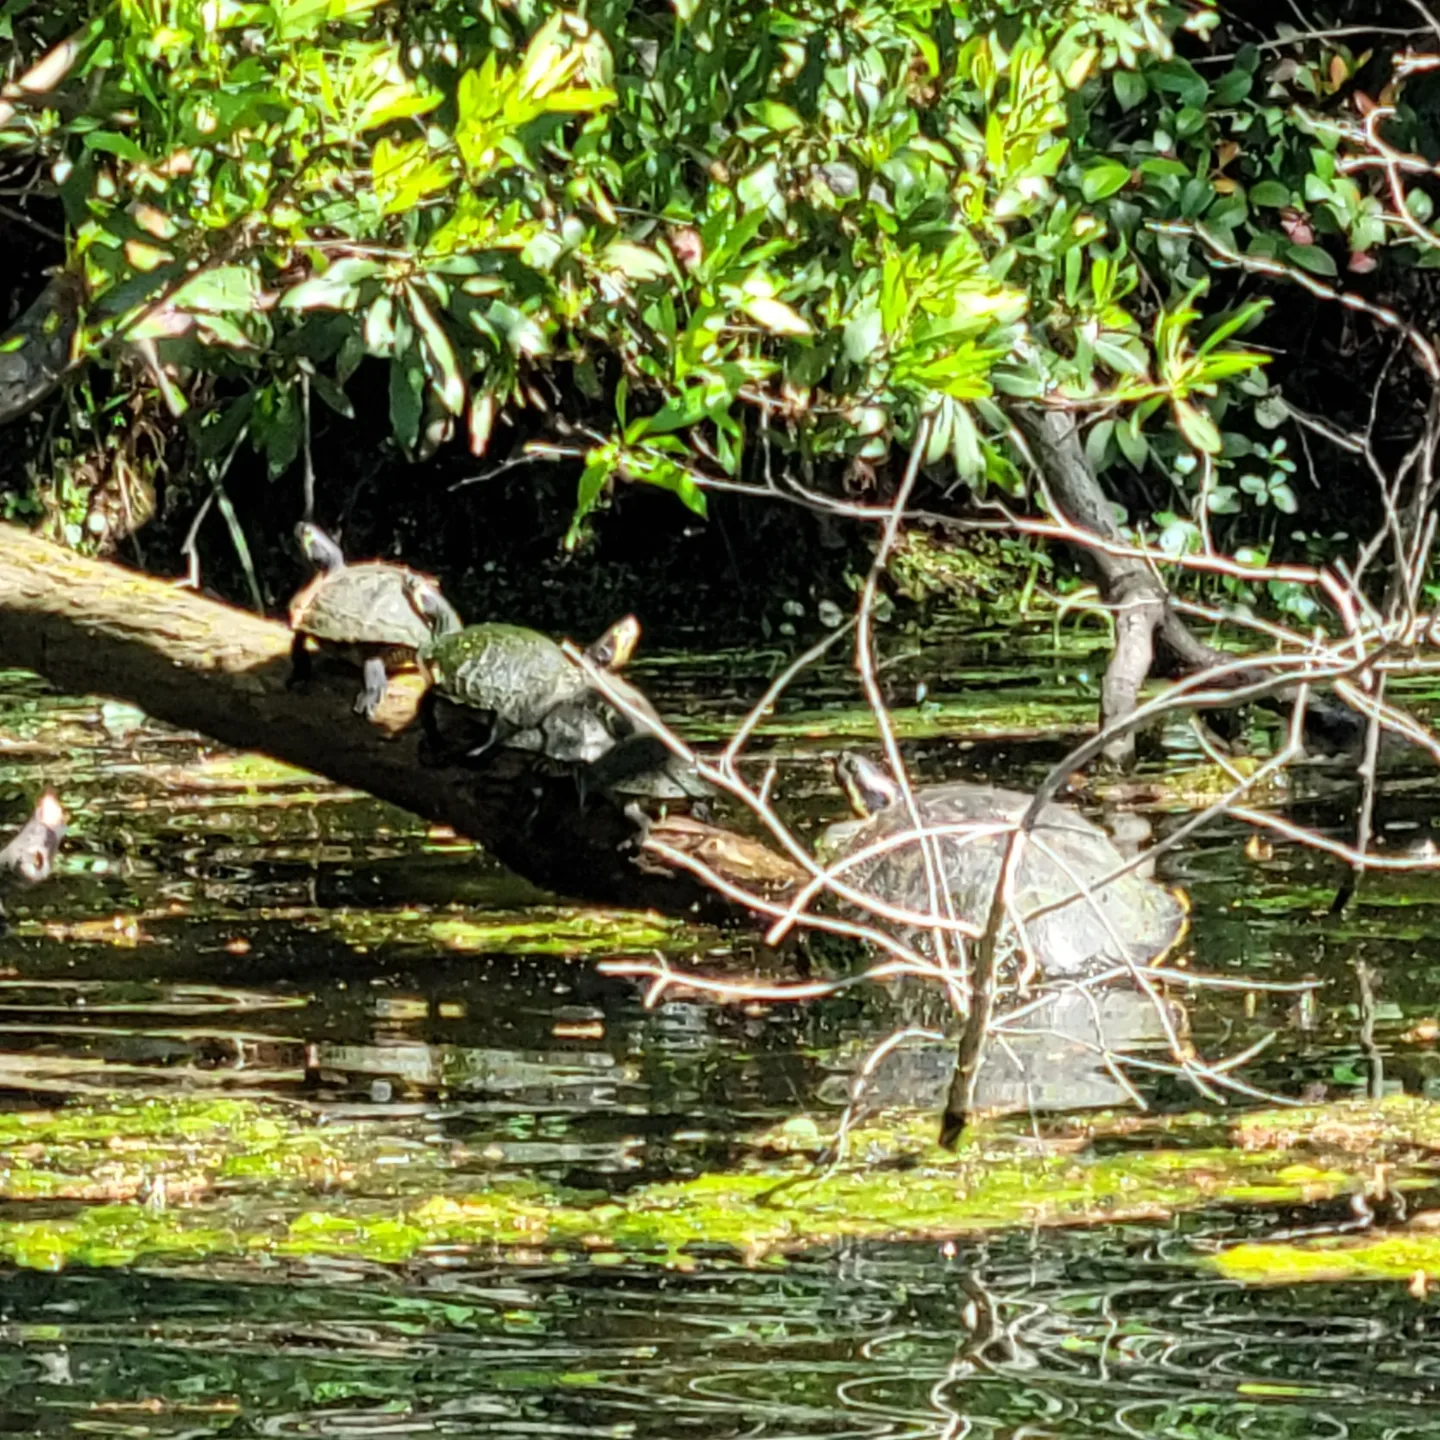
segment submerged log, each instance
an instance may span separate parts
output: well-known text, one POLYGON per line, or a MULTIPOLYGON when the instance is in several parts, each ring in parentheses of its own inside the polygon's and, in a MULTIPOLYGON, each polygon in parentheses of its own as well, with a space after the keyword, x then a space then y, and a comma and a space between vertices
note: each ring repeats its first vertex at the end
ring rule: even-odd
MULTIPOLYGON (((418 675, 398 675, 372 725, 352 713, 357 673, 321 663, 303 689, 289 687, 291 634, 286 626, 112 563, 85 559, 10 525, 0 525, 0 663, 32 669, 66 692, 112 696, 136 705, 157 719, 239 749, 257 750, 450 827, 477 842, 509 868, 542 887, 574 898, 720 917, 728 904, 688 874, 671 872, 641 846, 636 824, 615 805, 593 795, 583 807, 573 777, 540 773, 529 756, 506 750, 484 769, 424 766, 418 756, 419 727, 413 723, 422 688, 418 675)), ((749 838, 719 831, 745 875, 783 861, 749 838)), ((673 836, 661 820, 654 833, 688 851, 695 849, 694 822, 678 823, 673 836)))

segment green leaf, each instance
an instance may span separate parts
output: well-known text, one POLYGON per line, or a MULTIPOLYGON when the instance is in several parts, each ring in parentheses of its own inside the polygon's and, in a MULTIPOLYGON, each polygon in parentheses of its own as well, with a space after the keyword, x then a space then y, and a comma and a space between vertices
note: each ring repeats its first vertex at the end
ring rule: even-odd
POLYGON ((1113 73, 1112 82, 1116 98, 1122 109, 1128 111, 1143 102, 1149 92, 1149 87, 1143 75, 1130 70, 1118 69, 1113 73))
POLYGON ((1148 441, 1132 419, 1116 425, 1114 437, 1122 453, 1130 465, 1138 470, 1144 467, 1149 454, 1148 441))
POLYGON ((316 372, 309 377, 312 387, 329 408, 346 419, 355 419, 354 408, 342 387, 322 373, 316 372))
POLYGON ((1174 403, 1174 410, 1178 425, 1188 442, 1195 448, 1209 454, 1219 453, 1222 443, 1219 430, 1206 412, 1183 399, 1177 399, 1174 403))
POLYGON ((148 159, 145 153, 134 141, 121 134, 115 132, 95 130, 85 135, 83 143, 86 149, 108 153, 133 163, 142 164, 148 159))
POLYGON ((1215 104, 1221 106, 1232 106, 1245 99, 1250 95, 1254 81, 1253 72, 1237 68, 1229 71, 1215 82, 1212 91, 1212 98, 1215 104))
POLYGON ((449 189, 454 179, 453 166, 446 160, 432 158, 426 141, 418 138, 399 144, 382 137, 376 144, 371 167, 373 188, 383 214, 408 212, 428 199, 449 189))
MULTIPOLYGON (((661 435, 687 428, 705 418, 713 406, 708 387, 696 385, 688 388, 680 395, 667 402, 656 414, 632 422, 626 431, 626 443, 633 443, 645 435, 661 435)), ((720 403, 726 403, 722 396, 720 403)))
POLYGON ((239 312, 244 313, 259 309, 262 296, 260 281, 256 272, 248 267, 237 265, 222 265, 198 272, 178 288, 172 297, 171 304, 174 309, 194 313, 218 314, 239 312))
POLYGON ((773 297, 758 296, 745 299, 741 307, 754 319, 773 334, 785 336, 798 336, 811 334, 811 327, 792 307, 773 297))
POLYGON ((1182 105, 1197 108, 1204 106, 1209 96, 1209 87, 1206 82, 1188 61, 1176 57, 1152 68, 1149 74, 1150 84, 1156 89, 1176 96, 1182 105))
POLYGON ((584 522, 598 504, 615 471, 616 463, 614 452, 607 448, 603 450, 592 450, 578 482, 576 505, 564 543, 567 550, 573 550, 583 534, 584 522))
POLYGON ((766 99, 746 106, 746 111, 768 129, 775 132, 782 132, 802 127, 804 123, 800 115, 788 106, 773 100, 766 99))
POLYGON ((1148 359, 1144 344, 1138 337, 1107 336, 1102 334, 1094 338, 1091 343, 1097 357, 1113 371, 1119 375, 1142 376, 1147 371, 1148 359))
POLYGON ((416 287, 408 284, 405 288, 408 307, 430 361, 432 388, 446 411, 453 416, 459 416, 464 408, 466 387, 460 371, 454 347, 444 329, 416 287))
POLYGON ((364 330, 365 349, 372 355, 387 356, 393 353, 396 341, 394 296, 383 292, 371 305, 365 317, 364 330))
POLYGON ((605 265, 618 270, 632 280, 643 282, 670 278, 671 270, 664 258, 654 249, 625 240, 614 240, 600 252, 599 260, 605 265))
MULTIPOLYGON (((433 111, 442 103, 444 97, 440 93, 422 94, 407 80, 385 86, 369 99, 354 126, 358 132, 380 128, 433 111)), ((397 61, 396 71, 402 74, 397 61)))
POLYGON ((423 396, 426 384, 424 369, 417 356, 412 352, 391 359, 389 394, 391 423, 396 439, 407 452, 413 452, 417 441, 423 410, 423 396))
POLYGON ((953 408, 951 443, 951 452, 958 474, 964 479, 973 481, 985 473, 985 452, 976 426, 968 406, 962 403, 954 403, 953 408))
POLYGON ((1336 263, 1327 251, 1317 245, 1289 245, 1285 251, 1287 258, 1300 267, 1313 273, 1327 277, 1335 277, 1338 272, 1336 263))
POLYGON ((1277 181, 1267 180, 1257 183, 1249 188, 1248 199, 1252 205, 1270 208, 1281 208, 1289 206, 1292 202, 1290 188, 1277 181))
POLYGON ((1107 158, 1086 169, 1082 177, 1081 187, 1084 198, 1091 203, 1114 194, 1126 185, 1131 177, 1129 168, 1118 161, 1107 158))
POLYGON ((878 307, 874 302, 870 302, 856 313, 845 326, 842 337, 842 347, 847 358, 855 365, 876 358, 883 334, 882 318, 878 307))
POLYGON ((359 257, 345 257, 333 263, 324 271, 293 286, 282 295, 279 302, 280 308, 299 310, 322 309, 352 310, 358 302, 361 281, 384 273, 384 267, 377 261, 359 257))
POLYGON ((234 350, 254 350, 258 348, 237 323, 227 317, 212 314, 197 317, 197 329, 201 338, 208 343, 215 343, 234 350))
POLYGON ((272 388, 268 393, 274 399, 269 414, 257 422, 257 431, 263 436, 269 476, 273 479, 284 473, 294 462, 298 453, 301 438, 303 417, 297 394, 298 386, 291 384, 279 389, 272 388))
POLYGON ((752 212, 767 212, 779 220, 785 216, 787 207, 779 188, 779 171, 776 162, 771 159, 740 179, 736 187, 736 192, 745 210, 752 212))

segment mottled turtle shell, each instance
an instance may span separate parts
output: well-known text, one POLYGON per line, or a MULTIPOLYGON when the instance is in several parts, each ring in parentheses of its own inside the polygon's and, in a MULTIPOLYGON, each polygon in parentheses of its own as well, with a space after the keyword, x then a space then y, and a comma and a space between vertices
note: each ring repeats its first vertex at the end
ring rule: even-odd
POLYGON ((539 726, 549 711, 561 703, 577 699, 590 685, 584 671, 548 636, 522 626, 499 623, 481 623, 426 640, 419 652, 436 692, 460 704, 491 712, 500 724, 511 731, 526 731, 539 726))
MULTIPOLYGON (((1016 875, 1013 910, 1023 924, 1025 946, 1044 974, 1075 976, 1123 964, 1145 965, 1174 946, 1187 928, 1182 899, 1133 870, 1100 887, 1100 882, 1127 863, 1105 832, 1071 808, 1050 802, 1024 841, 1016 875)), ((934 836, 944 884, 956 917, 983 929, 999 879, 1009 833, 996 827, 1017 823, 1033 801, 1032 795, 959 782, 917 789, 914 798, 923 827, 975 827, 967 832, 934 836)), ((924 915, 933 914, 922 845, 915 838, 844 869, 842 879, 888 903, 924 915)), ((824 850, 831 863, 916 828, 902 800, 885 806, 866 819, 842 823, 827 831, 824 850)), ((1002 931, 1000 954, 1015 955, 1022 947, 1013 914, 1002 931)), ((914 931, 906 938, 922 943, 914 931)))
POLYGON ((318 575, 295 596, 289 609, 292 630, 336 643, 389 645, 414 650, 430 639, 430 628, 406 596, 406 578, 420 578, 406 567, 380 560, 346 565, 341 569, 318 575))

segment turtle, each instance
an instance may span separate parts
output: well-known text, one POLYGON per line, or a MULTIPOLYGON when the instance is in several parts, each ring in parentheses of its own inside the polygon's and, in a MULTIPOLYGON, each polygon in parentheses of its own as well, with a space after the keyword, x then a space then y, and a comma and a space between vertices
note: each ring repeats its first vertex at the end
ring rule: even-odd
POLYGON ((29 819, 9 842, 0 849, 0 878, 13 875, 26 884, 37 883, 49 877, 65 831, 66 814, 54 794, 47 791, 41 797, 29 819))
MULTIPOLYGON (((604 793, 623 806, 641 823, 633 802, 643 799, 674 804, 713 797, 714 788, 660 738, 661 717, 646 694, 611 670, 607 677, 609 695, 594 683, 577 696, 556 703, 533 728, 511 735, 505 743, 511 748, 535 751, 573 768, 583 807, 588 794, 604 793)), ((606 669, 608 632, 585 652, 588 659, 606 669)))
MULTIPOLYGON (((1105 884, 1100 883, 1128 863, 1105 832, 1071 807, 1049 801, 1026 838, 1015 878, 1013 911, 1022 923, 1027 952, 1042 974, 1076 977, 1120 965, 1145 965, 1171 951, 1185 934, 1187 908, 1182 897, 1131 869, 1105 884)), ((844 880, 888 903, 920 915, 934 914, 922 845, 914 838, 843 868, 844 859, 916 828, 896 783, 887 771, 858 754, 846 753, 836 763, 837 775, 860 818, 829 828, 821 852, 831 864, 841 863, 844 880)), ((975 826, 969 831, 935 835, 940 872, 956 919, 984 928, 1007 848, 1008 830, 1033 805, 1033 795, 964 781, 915 788, 912 796, 921 825, 930 828, 975 826)), ((1022 940, 1014 918, 1007 915, 999 949, 1002 958, 1018 955, 1022 940)), ((906 935, 923 945, 919 925, 906 935)))
MULTIPOLYGON (((633 732, 634 724, 595 689, 589 676, 552 638, 527 627, 495 621, 460 627, 432 589, 413 580, 406 582, 406 595, 431 633, 418 649, 419 661, 431 684, 422 707, 422 719, 431 738, 452 751, 441 732, 441 703, 485 715, 486 729, 478 744, 464 743, 464 758, 476 760, 496 745, 539 753, 563 764, 587 765, 612 749, 618 740, 633 732)), ((613 625, 584 652, 593 665, 612 672, 627 664, 640 636, 638 622, 629 615, 613 625)), ((641 693, 615 676, 612 681, 642 713, 650 706, 641 693)))
MULTIPOLYGON (((674 802, 704 800, 715 795, 715 788, 700 776, 693 765, 667 746, 654 729, 637 729, 632 733, 618 739, 611 748, 588 765, 582 779, 585 787, 616 797, 674 802)), ((658 715, 646 699, 642 713, 660 723, 658 715)))
POLYGON ((459 618, 430 579, 402 565, 381 560, 348 564, 336 542, 314 523, 305 520, 295 528, 299 545, 318 572, 292 599, 288 616, 293 631, 291 684, 301 683, 310 673, 309 638, 360 663, 365 680, 353 706, 356 713, 370 720, 385 697, 391 670, 414 664, 415 651, 431 636, 431 630, 407 597, 407 583, 426 589, 430 605, 453 628, 460 628, 459 618))

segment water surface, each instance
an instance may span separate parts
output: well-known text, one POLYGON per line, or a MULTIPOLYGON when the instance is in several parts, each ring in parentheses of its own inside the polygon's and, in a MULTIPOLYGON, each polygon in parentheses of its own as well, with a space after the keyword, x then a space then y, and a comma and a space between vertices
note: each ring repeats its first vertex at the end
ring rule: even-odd
MULTIPOLYGON (((14 819, 43 783, 57 788, 74 821, 56 882, 8 899, 10 931, 0 938, 0 1108, 13 1114, 144 1099, 268 1101, 322 1138, 330 1126, 365 1137, 360 1180, 292 1167, 192 1194, 160 1184, 139 1141, 59 1192, 0 1201, 0 1224, 65 1218, 109 1200, 224 1230, 331 1206, 375 1224, 419 1199, 532 1181, 611 1194, 722 1164, 735 1135, 800 1114, 834 1115, 857 1057, 896 1023, 891 998, 858 992, 805 1006, 718 1006, 689 996, 647 1010, 637 986, 595 968, 605 956, 654 954, 739 974, 762 963, 743 934, 689 930, 658 917, 576 910, 503 872, 468 844, 365 797, 152 725, 124 706, 54 694, 32 676, 0 674, 0 800, 14 819)), ((574 1253, 432 1247, 393 1263, 264 1249, 5 1271, 0 1293, 0 1432, 38 1435, 1217 1436, 1430 1435, 1439 1368, 1433 1303, 1392 1284, 1245 1289, 1213 1277, 1203 1257, 1229 1240, 1353 1222, 1345 1203, 1210 1211, 1160 1222, 939 1243, 853 1244, 756 1259, 717 1244, 670 1266, 574 1253)), ((1333 1100, 1379 1088, 1440 1095, 1432 1021, 1440 1004, 1440 878, 1378 879, 1339 917, 1327 913, 1342 872, 1330 861, 1282 845, 1246 855, 1247 830, 1225 824, 1165 858, 1161 876, 1191 893, 1195 965, 1217 974, 1325 982, 1306 1006, 1288 993, 1201 992, 1190 1010, 1195 1043, 1208 1054, 1236 1052, 1273 1029, 1280 1037, 1245 1073, 1260 1088, 1333 1100), (1375 1044, 1361 1045, 1357 961, 1369 970, 1375 1044)), ((1035 784, 1094 713, 1094 664, 1053 657, 1039 632, 1024 645, 992 637, 899 659, 884 672, 917 774, 1035 784)), ((866 743, 868 722, 839 666, 809 679, 762 732, 756 748, 778 764, 780 802, 807 832, 844 810, 825 767, 837 744, 866 743)), ((714 737, 760 692, 780 656, 653 661, 639 676, 692 738, 714 737)), ((1307 822, 1349 836, 1355 789, 1341 766, 1301 771, 1279 803, 1307 822)), ((1380 833, 1399 846, 1431 833, 1435 777, 1420 769, 1386 781, 1380 833)), ((1130 791, 1162 835, 1188 806, 1142 784, 1130 791)), ((1179 727, 1141 782, 1200 759, 1179 727)), ((1154 1076, 1141 1087, 1159 1108, 1198 1104, 1177 1080, 1154 1076)), ((0 1160, 14 1196, 33 1157, 15 1145, 0 1160)))

